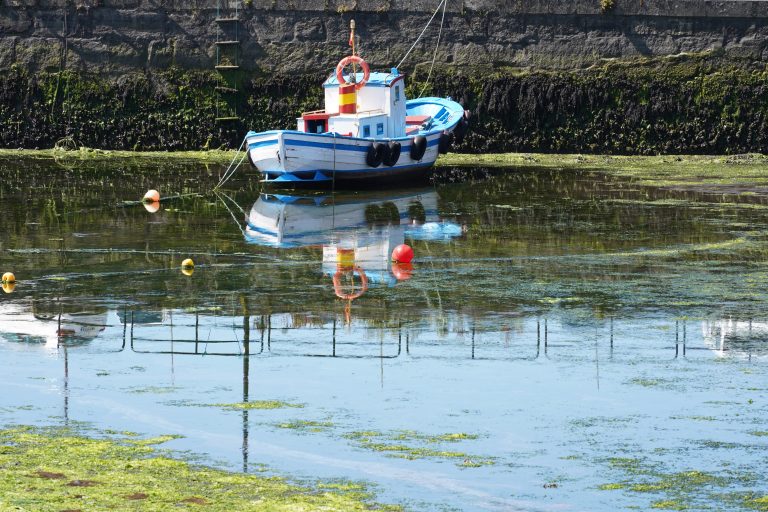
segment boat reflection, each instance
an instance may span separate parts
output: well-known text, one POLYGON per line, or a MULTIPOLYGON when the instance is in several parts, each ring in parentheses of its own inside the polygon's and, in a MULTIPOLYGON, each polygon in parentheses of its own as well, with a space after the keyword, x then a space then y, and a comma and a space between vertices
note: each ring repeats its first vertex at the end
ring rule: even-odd
POLYGON ((19 346, 41 346, 53 351, 61 346, 74 346, 88 344, 97 338, 107 327, 108 308, 93 307, 87 308, 77 305, 63 305, 59 302, 34 300, 30 303, 24 302, 8 302, 0 304, 0 340, 19 346))
POLYGON ((721 357, 728 355, 748 359, 768 357, 766 342, 768 338, 768 321, 751 319, 738 320, 729 317, 728 319, 710 320, 703 321, 701 326, 703 339, 707 347, 721 357))
POLYGON ((394 286, 397 281, 411 278, 413 266, 391 263, 392 250, 407 240, 450 240, 462 234, 462 229, 458 224, 440 218, 438 214, 438 194, 432 189, 383 194, 336 194, 329 196, 302 196, 271 194, 261 194, 250 210, 244 232, 248 243, 280 248, 322 247, 322 273, 332 279, 335 293, 340 298, 351 301, 363 295, 370 285, 394 286))

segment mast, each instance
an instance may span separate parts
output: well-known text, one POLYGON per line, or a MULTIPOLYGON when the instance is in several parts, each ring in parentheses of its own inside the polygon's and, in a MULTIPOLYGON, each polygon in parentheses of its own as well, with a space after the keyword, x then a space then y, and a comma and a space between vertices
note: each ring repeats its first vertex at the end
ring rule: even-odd
MULTIPOLYGON (((353 18, 350 22, 350 36, 349 43, 352 48, 352 56, 355 56, 355 21, 353 18)), ((356 64, 353 60, 353 69, 352 82, 356 82, 356 75, 357 71, 356 64)))

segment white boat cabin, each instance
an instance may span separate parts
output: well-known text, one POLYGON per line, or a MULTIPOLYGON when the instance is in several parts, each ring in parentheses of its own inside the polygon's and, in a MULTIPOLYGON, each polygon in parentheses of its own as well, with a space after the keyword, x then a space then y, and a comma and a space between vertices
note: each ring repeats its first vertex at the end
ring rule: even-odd
MULTIPOLYGON (((359 89, 344 83, 341 92, 339 81, 334 74, 323 84, 325 95, 325 110, 304 113, 297 120, 297 129, 301 132, 317 134, 334 132, 342 136, 375 139, 373 140, 404 137, 407 135, 406 126, 406 104, 404 76, 399 73, 397 69, 393 68, 390 73, 372 72, 367 82, 359 89)), ((355 82, 359 84, 363 79, 363 73, 355 73, 355 82)))

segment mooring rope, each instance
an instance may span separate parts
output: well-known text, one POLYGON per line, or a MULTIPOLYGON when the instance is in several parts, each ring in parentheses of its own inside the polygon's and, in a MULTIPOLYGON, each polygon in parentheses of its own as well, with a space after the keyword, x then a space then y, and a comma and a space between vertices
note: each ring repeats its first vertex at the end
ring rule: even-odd
POLYGON ((413 49, 414 49, 439 11, 441 7, 443 7, 447 2, 447 0, 442 0, 438 5, 435 11, 416 40, 405 55, 398 64, 395 68, 399 68, 402 64, 407 58, 413 49))
POLYGON ((236 153, 218 184, 214 188, 214 190, 218 189, 228 181, 239 167, 247 155, 247 148, 237 164, 234 165, 237 158, 246 142, 247 138, 245 136, 242 142, 236 153))
POLYGON ((443 1, 443 9, 438 36, 434 51, 432 60, 429 71, 428 76, 420 93, 418 97, 421 98, 426 90, 429 84, 433 70, 441 38, 442 31, 444 23, 445 16, 447 4, 447 1, 443 1))

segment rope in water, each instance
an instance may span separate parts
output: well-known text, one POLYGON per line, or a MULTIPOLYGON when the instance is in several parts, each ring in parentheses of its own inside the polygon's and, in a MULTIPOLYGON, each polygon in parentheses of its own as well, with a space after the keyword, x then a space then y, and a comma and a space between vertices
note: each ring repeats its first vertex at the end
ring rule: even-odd
POLYGON ((225 197, 237 206, 247 219, 247 216, 240 206, 231 198, 225 194, 219 191, 215 191, 220 200, 225 207, 232 218, 235 222, 242 235, 247 238, 246 232, 243 228, 228 204, 224 199, 225 197))

